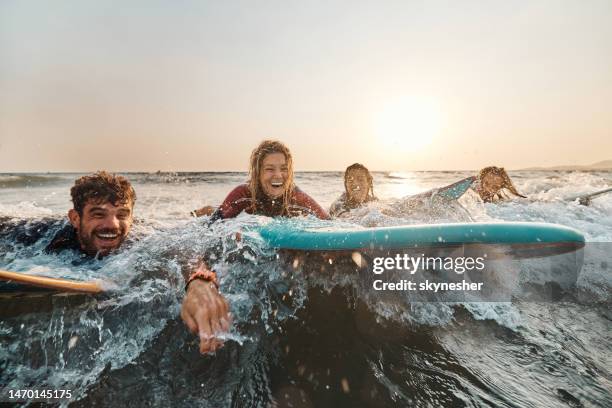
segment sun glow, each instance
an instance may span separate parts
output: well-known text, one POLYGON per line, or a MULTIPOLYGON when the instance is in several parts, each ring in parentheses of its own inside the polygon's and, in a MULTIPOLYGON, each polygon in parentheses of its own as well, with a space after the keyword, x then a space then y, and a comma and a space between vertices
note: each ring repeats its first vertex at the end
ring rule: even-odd
POLYGON ((374 130, 377 141, 392 148, 406 150, 419 150, 430 144, 440 131, 441 125, 440 111, 435 101, 422 98, 404 97, 387 104, 374 118, 374 130))

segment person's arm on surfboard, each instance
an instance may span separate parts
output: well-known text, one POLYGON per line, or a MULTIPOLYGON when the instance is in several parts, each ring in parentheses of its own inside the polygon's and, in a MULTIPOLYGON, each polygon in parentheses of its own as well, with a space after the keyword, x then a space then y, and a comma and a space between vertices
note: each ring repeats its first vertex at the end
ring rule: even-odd
POLYGON ((249 206, 251 202, 248 187, 246 184, 242 184, 233 189, 227 196, 219 207, 211 214, 211 222, 221 219, 233 218, 237 216, 249 206))
POLYGON ((224 342, 216 338, 217 333, 227 332, 230 327, 229 305, 226 299, 219 293, 215 273, 211 271, 206 262, 201 261, 191 273, 187 283, 186 294, 181 307, 181 318, 191 332, 198 335, 200 340, 200 353, 214 352, 222 346, 224 342))
POLYGON ((314 215, 318 218, 327 220, 331 218, 328 213, 311 197, 307 194, 300 190, 296 188, 295 195, 295 203, 300 206, 306 208, 314 215))

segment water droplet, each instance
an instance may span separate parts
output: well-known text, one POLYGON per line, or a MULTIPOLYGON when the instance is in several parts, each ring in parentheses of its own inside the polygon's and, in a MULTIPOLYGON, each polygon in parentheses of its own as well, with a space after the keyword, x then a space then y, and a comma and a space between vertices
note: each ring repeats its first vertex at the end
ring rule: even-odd
POLYGON ((70 349, 74 348, 78 340, 78 336, 74 336, 70 338, 68 345, 68 349, 70 349))
POLYGON ((350 389, 348 380, 346 378, 342 378, 341 381, 341 386, 344 393, 350 393, 350 389))
POLYGON ((351 256, 352 259, 356 265, 360 268, 362 267, 363 263, 363 259, 360 253, 358 252, 353 252, 351 256))

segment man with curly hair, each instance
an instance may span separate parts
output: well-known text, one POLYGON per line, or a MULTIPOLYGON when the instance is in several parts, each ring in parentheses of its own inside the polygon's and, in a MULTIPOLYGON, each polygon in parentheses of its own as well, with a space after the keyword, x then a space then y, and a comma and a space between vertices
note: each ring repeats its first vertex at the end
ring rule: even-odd
POLYGON ((133 209, 136 198, 134 189, 126 178, 103 171, 94 174, 80 177, 71 189, 73 208, 69 210, 68 215, 70 223, 55 236, 45 250, 49 252, 57 253, 67 249, 79 250, 88 255, 100 257, 108 255, 112 251, 119 248, 129 233, 133 220, 133 209))

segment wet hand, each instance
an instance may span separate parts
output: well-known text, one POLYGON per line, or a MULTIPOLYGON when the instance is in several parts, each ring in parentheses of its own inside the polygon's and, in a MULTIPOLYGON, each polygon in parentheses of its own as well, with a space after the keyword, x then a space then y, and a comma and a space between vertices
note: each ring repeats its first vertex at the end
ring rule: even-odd
POLYGON ((215 210, 215 207, 209 206, 204 206, 204 207, 191 211, 191 215, 195 217, 208 216, 213 214, 215 210))
POLYGON ((194 280, 189 284, 188 289, 181 308, 181 317, 191 332, 198 335, 200 339, 200 352, 203 353, 213 352, 222 347, 223 341, 215 337, 219 333, 229 331, 230 325, 229 305, 223 296, 219 293, 214 285, 210 282, 202 280, 194 280))

